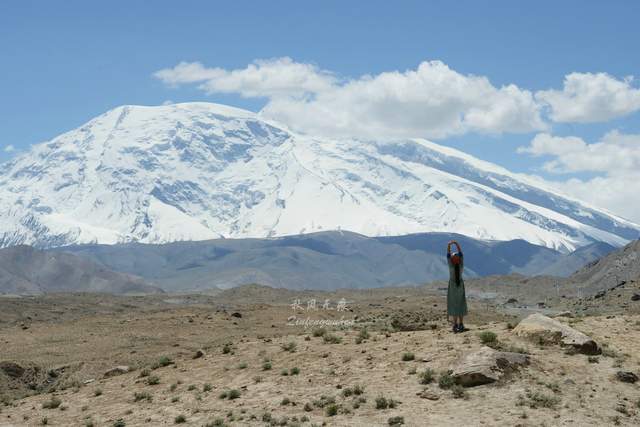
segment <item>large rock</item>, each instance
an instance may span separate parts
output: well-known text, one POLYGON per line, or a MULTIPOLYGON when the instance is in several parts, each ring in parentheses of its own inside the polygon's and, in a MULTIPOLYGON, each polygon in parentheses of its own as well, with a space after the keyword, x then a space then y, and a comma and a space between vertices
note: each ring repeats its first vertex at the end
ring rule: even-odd
POLYGON ((118 366, 112 368, 108 370, 103 374, 104 378, 107 378, 124 374, 125 374, 131 371, 130 370, 129 366, 124 365, 118 366))
POLYGON ((514 328, 513 332, 517 335, 544 344, 558 344, 565 347, 570 347, 577 352, 592 355, 601 353, 601 349, 593 339, 581 332, 556 320, 538 313, 534 313, 524 319, 514 328))
POLYGON ((465 355, 453 369, 452 375, 456 382, 462 386, 469 387, 491 383, 497 381, 505 375, 515 370, 520 366, 529 364, 529 357, 524 354, 509 352, 503 352, 494 350, 488 347, 483 347, 479 350, 465 355))

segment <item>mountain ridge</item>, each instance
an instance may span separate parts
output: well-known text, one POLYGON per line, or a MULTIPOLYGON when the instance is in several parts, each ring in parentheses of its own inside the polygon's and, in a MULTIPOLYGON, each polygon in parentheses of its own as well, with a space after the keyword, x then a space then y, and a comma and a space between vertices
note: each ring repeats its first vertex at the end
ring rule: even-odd
POLYGON ((155 243, 188 240, 282 236, 329 230, 348 230, 371 236, 392 236, 422 232, 457 232, 475 238, 506 241, 519 238, 566 252, 599 240, 619 247, 639 235, 640 226, 533 184, 530 180, 451 148, 418 139, 395 141, 330 140, 295 134, 282 125, 263 119, 256 113, 217 104, 187 103, 153 107, 121 106, 99 116, 80 127, 39 145, 0 167, 0 248, 24 243, 46 248, 82 243, 121 243, 132 241, 155 243))

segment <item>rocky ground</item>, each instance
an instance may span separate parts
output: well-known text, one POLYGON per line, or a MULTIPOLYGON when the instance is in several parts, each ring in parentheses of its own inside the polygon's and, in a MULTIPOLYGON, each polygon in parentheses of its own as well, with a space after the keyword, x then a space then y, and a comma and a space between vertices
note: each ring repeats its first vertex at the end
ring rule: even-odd
POLYGON ((444 318, 445 296, 436 288, 406 288, 327 293, 274 290, 256 286, 239 288, 218 295, 156 296, 130 298, 89 295, 52 295, 39 297, 0 299, 0 425, 82 425, 109 426, 158 425, 309 425, 365 426, 388 425, 473 425, 570 426, 640 425, 640 353, 640 301, 633 300, 638 284, 633 281, 594 299, 549 298, 543 311, 553 317, 541 331, 520 319, 528 317, 538 298, 508 302, 501 299, 472 298, 466 333, 452 334, 444 318), (342 326, 296 326, 292 316, 301 321, 344 320, 342 326), (597 351, 574 348, 585 335, 595 343, 597 351))

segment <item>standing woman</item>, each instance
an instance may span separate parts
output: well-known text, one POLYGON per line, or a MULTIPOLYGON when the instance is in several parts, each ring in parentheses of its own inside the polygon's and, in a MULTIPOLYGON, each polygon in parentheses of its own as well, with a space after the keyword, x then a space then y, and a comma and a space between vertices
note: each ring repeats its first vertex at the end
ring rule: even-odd
POLYGON ((462 274, 464 266, 463 255, 459 244, 455 241, 449 241, 447 249, 447 257, 450 276, 449 280, 447 298, 447 310, 448 316, 452 316, 453 320, 453 333, 464 332, 463 316, 467 315, 467 309, 465 289, 462 274), (452 244, 457 247, 457 252, 451 253, 452 244))

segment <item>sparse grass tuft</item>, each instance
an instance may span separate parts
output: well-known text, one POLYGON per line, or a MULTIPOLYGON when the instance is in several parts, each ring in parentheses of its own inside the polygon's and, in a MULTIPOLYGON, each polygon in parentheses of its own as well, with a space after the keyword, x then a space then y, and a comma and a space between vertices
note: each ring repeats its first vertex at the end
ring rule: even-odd
POLYGON ((435 373, 433 369, 429 368, 427 368, 427 369, 419 374, 419 382, 424 385, 429 384, 433 382, 435 373))
POLYGON ((490 331, 484 331, 478 334, 478 335, 482 343, 486 345, 495 344, 497 341, 497 336, 494 332, 490 331))
POLYGON ((330 404, 326 407, 325 412, 326 416, 330 417, 334 416, 338 414, 338 406, 335 404, 330 404))
POLYGON ((454 379, 451 375, 451 371, 445 371, 440 374, 438 381, 439 387, 443 389, 448 389, 452 387, 455 383, 454 379))
POLYGON ((180 414, 181 415, 176 416, 174 420, 174 423, 177 424, 181 424, 186 422, 186 418, 184 415, 180 414))
POLYGON ((342 342, 342 338, 334 334, 330 334, 326 333, 323 338, 325 344, 338 344, 342 342))
POLYGON ((295 352, 297 347, 297 343, 293 341, 291 341, 289 342, 281 345, 282 350, 285 351, 292 353, 294 353, 295 352))
POLYGON ((375 403, 375 407, 380 410, 389 408, 392 409, 396 407, 398 403, 398 402, 390 398, 387 398, 383 396, 380 396, 376 398, 375 403))
POLYGON ((325 328, 317 328, 312 331, 312 335, 315 337, 323 337, 327 332, 325 328))
POLYGON ((537 391, 533 392, 529 391, 526 394, 527 399, 524 403, 528 404, 533 409, 540 407, 553 409, 557 407, 560 402, 559 398, 553 395, 547 395, 543 393, 537 391))
POLYGON ((134 401, 136 402, 143 401, 151 402, 153 398, 151 394, 147 392, 135 392, 134 395, 134 401))
POLYGON ((409 352, 404 352, 402 356, 402 361, 411 361, 415 360, 415 356, 413 353, 409 352))
POLYGON ((452 386, 451 390, 454 398, 458 399, 460 398, 464 398, 464 399, 468 398, 466 391, 463 386, 457 384, 453 386, 452 386))
POLYGON ((294 367, 290 369, 290 375, 299 375, 300 371, 301 370, 297 367, 294 367))
POLYGON ((205 383, 203 386, 203 392, 208 392, 212 390, 212 385, 209 383, 205 383))
POLYGON ((357 337, 356 338, 356 344, 360 344, 365 340, 369 339, 370 337, 370 335, 366 328, 362 328, 364 329, 361 329, 357 337))
POLYGON ((49 401, 43 402, 42 407, 44 409, 55 409, 59 407, 61 405, 62 401, 58 398, 56 396, 52 396, 49 401))
POLYGON ((272 369, 272 365, 271 361, 267 360, 265 360, 262 365, 262 370, 267 371, 265 370, 270 370, 272 369))
POLYGON ((157 365, 160 367, 165 367, 173 363, 171 359, 167 356, 163 356, 158 360, 157 365))
POLYGON ((159 377, 154 375, 147 378, 147 384, 151 386, 152 385, 156 385, 160 383, 160 379, 159 377))
POLYGON ((103 393, 102 389, 98 388, 94 390, 94 396, 97 397, 102 395, 103 393))

